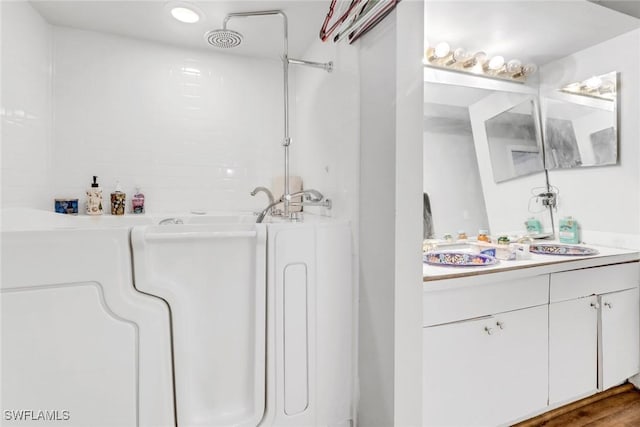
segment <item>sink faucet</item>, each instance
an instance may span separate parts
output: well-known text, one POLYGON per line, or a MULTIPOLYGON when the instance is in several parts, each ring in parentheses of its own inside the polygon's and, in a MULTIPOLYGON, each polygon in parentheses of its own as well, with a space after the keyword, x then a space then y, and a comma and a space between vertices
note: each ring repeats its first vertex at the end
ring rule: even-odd
POLYGON ((330 210, 332 206, 331 200, 325 198, 318 190, 309 189, 286 195, 284 195, 279 199, 270 203, 257 217, 256 223, 262 223, 267 214, 277 205, 281 203, 284 203, 285 199, 289 200, 296 197, 303 196, 304 201, 296 203, 292 203, 291 206, 322 206, 330 210))
POLYGON ((271 191, 267 188, 262 186, 259 186, 253 189, 250 194, 251 196, 255 196, 258 192, 264 192, 267 196, 269 200, 269 204, 273 204, 274 202, 274 197, 271 191))

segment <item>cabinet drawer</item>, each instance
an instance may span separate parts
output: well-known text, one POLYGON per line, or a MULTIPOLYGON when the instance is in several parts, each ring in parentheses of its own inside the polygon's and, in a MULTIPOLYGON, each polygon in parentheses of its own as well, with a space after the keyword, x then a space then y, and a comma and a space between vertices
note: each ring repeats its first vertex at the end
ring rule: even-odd
POLYGON ((499 282, 491 284, 474 286, 436 292, 428 292, 423 294, 423 326, 430 326, 520 309, 545 304, 549 302, 549 275, 542 275, 523 279, 499 282))
POLYGON ((551 274, 550 285, 550 301, 555 302, 578 298, 591 295, 607 293, 637 287, 640 283, 640 262, 621 264, 555 273, 551 274))

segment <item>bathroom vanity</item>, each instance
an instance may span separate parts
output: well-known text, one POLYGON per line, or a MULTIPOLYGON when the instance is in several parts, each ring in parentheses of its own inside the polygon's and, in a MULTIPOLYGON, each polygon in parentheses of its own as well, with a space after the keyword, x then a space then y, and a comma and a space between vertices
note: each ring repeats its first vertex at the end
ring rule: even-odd
POLYGON ((585 257, 557 256, 532 254, 531 260, 503 261, 496 265, 483 267, 447 267, 423 265, 423 426, 488 426, 512 424, 619 384, 640 372, 640 254, 635 251, 598 247, 599 255, 585 257))

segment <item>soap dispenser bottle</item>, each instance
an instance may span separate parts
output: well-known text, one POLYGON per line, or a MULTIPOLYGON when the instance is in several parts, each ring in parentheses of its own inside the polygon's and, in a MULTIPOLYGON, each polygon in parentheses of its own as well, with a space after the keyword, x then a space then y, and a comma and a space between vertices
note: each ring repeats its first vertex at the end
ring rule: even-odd
POLYGON ((110 195, 111 201, 111 215, 125 215, 125 205, 126 195, 121 189, 119 182, 117 181, 115 191, 110 195))
POLYGON ((103 199, 102 190, 97 182, 97 176, 93 176, 93 182, 90 187, 86 192, 87 199, 86 204, 86 215, 103 215, 103 199))
POLYGON ((542 233, 542 227, 541 222, 537 219, 533 217, 530 217, 525 223, 526 229, 528 234, 531 235, 537 235, 542 233))
POLYGON ((136 188, 136 193, 133 195, 132 200, 132 212, 135 214, 144 214, 145 212, 145 197, 143 193, 142 194, 139 187, 136 188))
POLYGON ((580 242, 579 227, 578 223, 573 217, 570 216, 560 219, 559 228, 559 239, 561 243, 576 244, 580 242))

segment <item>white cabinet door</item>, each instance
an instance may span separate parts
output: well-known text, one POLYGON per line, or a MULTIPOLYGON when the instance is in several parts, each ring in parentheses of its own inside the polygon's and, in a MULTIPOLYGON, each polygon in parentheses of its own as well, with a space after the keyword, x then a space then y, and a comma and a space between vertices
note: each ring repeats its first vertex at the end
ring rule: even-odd
POLYGON ((555 404, 568 401, 576 397, 585 395, 597 391, 597 360, 598 352, 597 333, 598 317, 597 296, 593 296, 550 304, 549 309, 549 404, 555 404))
POLYGON ((493 355, 499 361, 491 391, 497 407, 496 411, 493 415, 494 424, 503 424, 546 407, 548 395, 548 305, 547 305, 495 315, 498 342, 493 355))
POLYGON ((637 287, 632 289, 600 295, 601 315, 601 335, 600 382, 602 391, 623 381, 639 372, 640 368, 640 320, 639 291, 637 287))
POLYGON ((427 426, 496 426, 546 406, 547 401, 548 313, 547 305, 481 318, 423 329, 423 424, 427 426))

